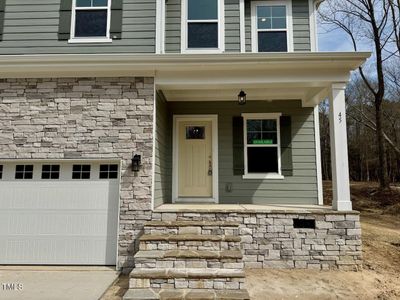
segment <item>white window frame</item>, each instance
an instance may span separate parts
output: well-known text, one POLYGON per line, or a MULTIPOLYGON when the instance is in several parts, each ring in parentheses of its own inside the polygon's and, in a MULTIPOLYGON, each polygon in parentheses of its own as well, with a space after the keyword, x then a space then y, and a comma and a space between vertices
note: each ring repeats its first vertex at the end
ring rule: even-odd
POLYGON ((242 113, 243 120, 244 140, 244 172, 243 179, 284 179, 281 169, 281 151, 280 128, 280 121, 281 113, 242 113), (278 173, 248 173, 248 162, 247 151, 248 147, 276 147, 277 149, 278 169, 278 173), (277 144, 269 145, 247 145, 247 120, 275 120, 277 125, 277 144))
POLYGON ((207 53, 221 53, 225 51, 225 41, 224 8, 224 0, 217 0, 218 8, 218 19, 198 20, 188 20, 188 0, 182 0, 181 11, 181 53, 192 53, 196 54, 207 53), (188 48, 188 22, 193 23, 218 23, 218 48, 188 48))
POLYGON ((107 6, 95 7, 76 7, 76 1, 78 0, 73 0, 72 2, 71 21, 71 25, 70 38, 67 43, 111 43, 112 39, 110 37, 111 11, 111 1, 113 0, 108 0, 107 6), (107 21, 106 36, 102 37, 75 37, 76 15, 76 10, 107 10, 107 21))
POLYGON ((252 35, 251 33, 252 39, 252 52, 258 53, 258 32, 269 32, 282 31, 286 31, 287 35, 287 52, 294 52, 293 39, 293 30, 292 7, 292 0, 285 0, 283 1, 251 1, 251 21, 252 35), (257 14, 257 6, 286 6, 286 29, 258 29, 257 14))

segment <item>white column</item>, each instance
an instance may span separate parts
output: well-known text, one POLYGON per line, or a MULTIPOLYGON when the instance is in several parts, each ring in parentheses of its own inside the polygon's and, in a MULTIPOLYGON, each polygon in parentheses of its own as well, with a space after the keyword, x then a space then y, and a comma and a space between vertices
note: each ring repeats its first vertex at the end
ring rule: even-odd
POLYGON ((345 83, 333 83, 331 89, 329 105, 330 142, 331 146, 332 179, 333 187, 333 209, 340 211, 345 211, 352 210, 352 205, 350 195, 350 188, 348 162, 347 136, 346 125, 345 89, 346 85, 345 83))
POLYGON ((245 0, 240 0, 239 3, 239 11, 240 17, 239 16, 240 21, 239 23, 240 33, 240 51, 241 53, 245 53, 246 51, 245 46, 246 48, 245 41, 245 0))

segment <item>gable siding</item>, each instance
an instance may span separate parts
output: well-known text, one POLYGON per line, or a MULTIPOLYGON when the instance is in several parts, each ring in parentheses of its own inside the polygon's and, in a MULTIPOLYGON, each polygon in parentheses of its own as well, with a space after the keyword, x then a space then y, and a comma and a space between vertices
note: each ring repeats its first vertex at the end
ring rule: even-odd
MULTIPOLYGON (((261 101, 250 101, 244 106, 240 106, 235 102, 167 102, 169 118, 172 122, 172 114, 218 114, 219 166, 219 203, 226 204, 246 203, 259 204, 317 204, 318 202, 315 140, 314 131, 313 108, 301 108, 301 101, 275 101, 271 102, 261 101), (242 179, 242 176, 233 176, 232 145, 232 116, 239 116, 244 112, 250 113, 271 112, 281 112, 285 115, 290 115, 292 122, 292 142, 293 176, 288 176, 281 180, 242 179), (232 192, 226 192, 226 184, 232 184, 232 192)), ((172 136, 171 125, 169 128, 169 136, 172 136)), ((160 182, 157 190, 161 190, 160 182)), ((169 200, 169 197, 163 199, 169 200)), ((172 148, 172 141, 170 147, 172 148)))
POLYGON ((58 32, 60 0, 37 0, 33 1, 25 0, 14 0, 7 1, 6 5, 3 40, 0 44, 0 54, 71 53, 155 53, 155 30, 156 0, 124 0, 123 9, 122 32, 122 40, 115 40, 111 43, 101 44, 70 44, 66 41, 58 41, 58 32))
POLYGON ((293 22, 293 31, 294 51, 311 51, 310 32, 309 5, 308 0, 293 0, 292 6, 293 22))

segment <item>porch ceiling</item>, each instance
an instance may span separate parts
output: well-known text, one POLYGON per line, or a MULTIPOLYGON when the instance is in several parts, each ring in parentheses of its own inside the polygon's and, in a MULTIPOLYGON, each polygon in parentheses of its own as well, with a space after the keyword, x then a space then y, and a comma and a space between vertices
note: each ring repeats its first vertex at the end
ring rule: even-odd
POLYGON ((303 105, 315 105, 327 94, 332 83, 347 82, 351 71, 357 68, 369 57, 371 53, 359 52, 293 52, 291 53, 250 53, 228 54, 98 54, 18 55, 6 55, 0 56, 0 78, 59 77, 101 77, 134 76, 154 76, 157 89, 162 90, 170 101, 191 100, 234 100, 240 88, 246 90, 249 100, 270 99, 303 99, 303 105))

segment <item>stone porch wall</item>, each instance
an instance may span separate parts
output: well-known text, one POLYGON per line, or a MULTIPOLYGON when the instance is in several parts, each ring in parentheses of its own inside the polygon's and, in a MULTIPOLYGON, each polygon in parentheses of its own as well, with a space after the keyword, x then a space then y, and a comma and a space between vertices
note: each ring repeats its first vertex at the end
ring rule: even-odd
POLYGON ((241 246, 245 268, 273 268, 328 269, 356 270, 360 268, 362 263, 362 252, 360 218, 358 212, 346 213, 333 212, 325 213, 300 213, 286 212, 278 213, 274 212, 268 213, 245 213, 229 212, 223 213, 161 212, 152 214, 152 220, 173 221, 194 220, 223 221, 240 222, 239 235, 242 239, 241 246), (294 228, 293 219, 308 219, 315 220, 315 229, 300 229, 294 228))
POLYGON ((119 266, 132 267, 134 250, 137 246, 134 242, 141 231, 143 222, 151 219, 152 162, 153 134, 154 78, 66 78, 44 79, 0 79, 0 159, 77 159, 94 158, 98 159, 117 158, 121 160, 119 251, 119 266), (142 155, 143 167, 137 175, 131 172, 131 159, 133 153, 142 155))

